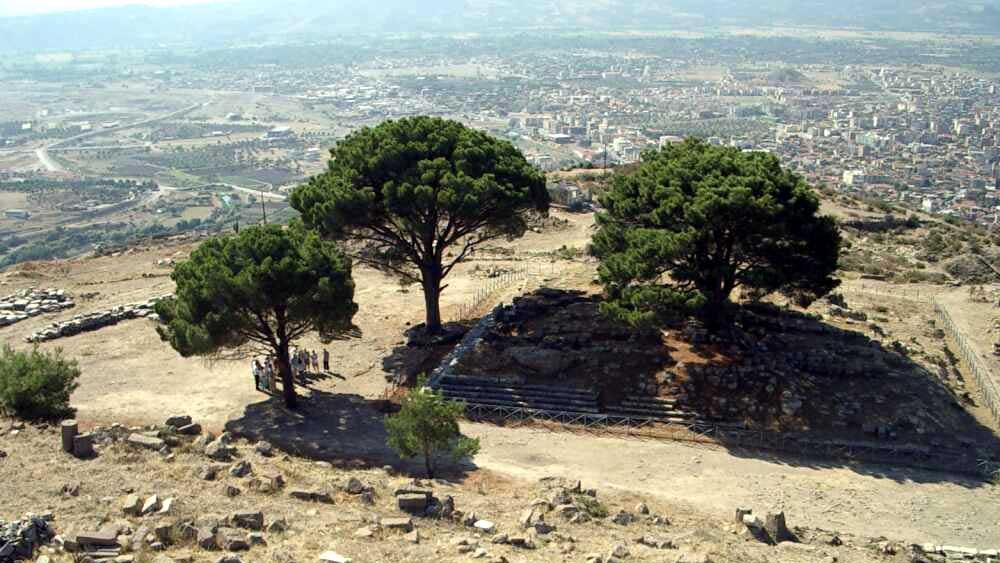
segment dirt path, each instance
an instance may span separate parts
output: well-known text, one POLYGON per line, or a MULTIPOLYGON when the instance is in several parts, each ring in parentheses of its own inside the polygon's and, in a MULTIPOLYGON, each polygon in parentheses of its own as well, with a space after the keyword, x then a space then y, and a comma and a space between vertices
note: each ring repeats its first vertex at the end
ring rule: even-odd
POLYGON ((869 536, 880 536, 915 543, 932 542, 988 548, 1000 546, 1000 488, 917 470, 898 470, 875 466, 847 466, 789 459, 768 459, 755 452, 742 455, 717 448, 671 442, 605 438, 524 428, 512 429, 480 424, 467 424, 466 432, 481 439, 482 451, 475 460, 480 467, 520 478, 535 479, 552 475, 582 480, 590 487, 620 489, 659 496, 726 519, 738 507, 751 507, 758 511, 775 508, 786 510, 790 523, 869 536))

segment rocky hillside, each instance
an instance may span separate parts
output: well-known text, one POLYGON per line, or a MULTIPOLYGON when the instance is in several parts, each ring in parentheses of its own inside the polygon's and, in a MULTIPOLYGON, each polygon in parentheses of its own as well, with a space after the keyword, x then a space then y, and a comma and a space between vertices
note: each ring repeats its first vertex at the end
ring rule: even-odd
POLYGON ((215 561, 221 563, 248 561, 355 563, 436 561, 547 562, 796 562, 943 561, 935 546, 905 546, 880 538, 864 538, 795 526, 795 514, 770 513, 768 507, 734 507, 728 518, 707 515, 621 491, 597 491, 577 481, 549 478, 535 483, 517 482, 469 467, 457 468, 447 479, 431 481, 412 478, 405 467, 349 468, 284 454, 265 442, 250 443, 225 433, 216 437, 182 415, 156 427, 93 427, 87 435, 95 450, 89 459, 78 459, 62 450, 60 431, 52 426, 29 426, 4 419, 0 426, 0 561, 11 561, 13 553, 42 562, 92 561, 122 563, 215 561))

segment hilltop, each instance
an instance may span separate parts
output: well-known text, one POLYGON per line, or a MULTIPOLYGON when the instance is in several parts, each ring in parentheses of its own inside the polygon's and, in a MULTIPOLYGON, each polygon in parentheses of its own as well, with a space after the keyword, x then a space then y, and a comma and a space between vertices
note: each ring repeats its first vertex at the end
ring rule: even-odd
MULTIPOLYGON (((537 497, 552 494, 545 477, 584 481, 613 518, 622 509, 638 518, 624 527, 603 519, 571 523, 552 512, 544 520, 557 530, 539 539, 535 550, 497 543, 458 522, 414 519, 421 543, 413 544, 374 519, 400 517, 392 489, 411 484, 413 468, 386 449, 379 408, 398 391, 386 382, 432 369, 447 350, 408 346, 404 332, 423 318, 420 292, 372 269, 355 269, 361 337, 330 343, 335 370, 305 383, 305 411, 291 415, 254 390, 246 361, 222 359, 211 362, 181 358, 156 336, 153 320, 138 318, 40 344, 43 349, 60 347, 79 361, 84 374, 73 400, 82 429, 107 428, 116 423, 144 430, 176 414, 189 415, 209 432, 239 435, 237 459, 249 460, 257 477, 278 471, 288 484, 280 494, 252 490, 249 478, 230 477, 224 464, 219 482, 206 483, 196 476, 209 461, 185 439, 167 457, 114 441, 99 444, 96 461, 75 461, 59 453, 56 429, 28 427, 11 433, 12 421, 3 422, 0 498, 19 498, 0 512, 2 519, 52 510, 59 532, 95 531, 108 525, 135 530, 152 519, 124 518, 119 506, 129 494, 177 499, 175 523, 209 514, 217 522, 238 511, 263 511, 266 523, 285 517, 293 531, 265 533, 266 546, 253 546, 247 559, 313 560, 330 549, 358 561, 466 560, 480 548, 496 561, 587 561, 591 551, 604 557, 621 542, 635 561, 681 560, 740 561, 909 561, 908 544, 934 543, 988 548, 1000 543, 1000 536, 982 521, 1000 519, 996 489, 978 476, 935 469, 933 457, 883 459, 758 449, 704 437, 695 443, 647 436, 641 441, 614 432, 582 433, 580 428, 530 424, 466 422, 466 432, 482 439, 483 452, 467 467, 431 486, 437 496, 453 495, 458 509, 497 524, 497 534, 522 535, 519 519, 537 497), (756 540, 733 518, 736 508, 753 508, 756 515, 782 509, 804 545, 772 548, 756 540), (287 495, 299 487, 332 491, 335 505, 304 505, 287 495), (340 490, 353 476, 374 488, 375 506, 340 490), (283 452, 266 458, 254 449, 260 440, 283 452), (647 547, 638 538, 672 541, 678 548, 647 547), (652 514, 640 517, 637 503, 646 502, 652 514), (227 484, 241 489, 239 496, 226 496, 227 484), (348 464, 336 470, 317 461, 348 464), (79 495, 64 496, 64 484, 79 495)), ((778 416, 754 415, 736 400, 751 387, 733 386, 729 375, 712 384, 707 363, 725 367, 748 355, 746 349, 717 346, 718 355, 699 355, 695 331, 671 331, 663 341, 679 388, 700 374, 708 384, 687 389, 695 414, 736 419, 755 431, 805 432, 808 440, 944 451, 973 442, 986 447, 996 429, 977 385, 933 304, 941 302, 988 357, 990 310, 969 299, 967 288, 937 283, 904 283, 912 270, 952 279, 943 264, 974 246, 991 249, 991 234, 959 227, 932 216, 879 206, 848 196, 825 194, 823 210, 840 218, 850 249, 839 295, 805 311, 755 312, 759 326, 745 325, 746 336, 769 343, 774 357, 783 349, 775 339, 811 341, 810 350, 842 346, 852 357, 874 353, 885 371, 863 370, 843 380, 816 367, 801 378, 776 379, 778 385, 794 384, 801 409, 786 417, 782 392, 762 404, 778 416), (935 231, 947 244, 948 255, 930 261, 925 245, 935 231), (909 406, 882 413, 886 400, 909 406), (767 327, 773 317, 789 324, 781 330, 767 327), (725 406, 698 397, 728 398, 725 406)), ((500 302, 509 303, 539 290, 598 295, 594 262, 585 251, 593 231, 594 214, 558 210, 521 240, 485 249, 457 269, 442 302, 445 318, 470 324, 500 302)), ((24 338, 54 323, 171 293, 170 269, 192 251, 198 239, 176 237, 154 240, 107 254, 15 265, 0 274, 0 293, 14 294, 32 287, 63 289, 76 307, 35 316, 1 329, 6 343, 23 348, 24 338)), ((188 540, 180 540, 164 553, 175 560, 207 558, 188 540)), ((314 350, 325 346, 312 336, 301 344, 314 350)), ((572 317, 587 308, 575 304, 564 311, 572 317)), ((847 368, 850 363, 831 359, 826 364, 847 368)), ((599 178, 577 178, 598 188, 599 178)))

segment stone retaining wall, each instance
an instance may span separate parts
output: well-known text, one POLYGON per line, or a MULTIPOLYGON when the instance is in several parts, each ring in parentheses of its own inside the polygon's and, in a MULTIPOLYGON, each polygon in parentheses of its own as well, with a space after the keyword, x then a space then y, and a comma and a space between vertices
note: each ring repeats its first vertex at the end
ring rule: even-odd
POLYGON ((116 307, 108 310, 82 315, 78 315, 69 320, 55 323, 26 337, 25 340, 30 343, 42 342, 75 335, 84 332, 93 331, 126 320, 138 318, 146 318, 157 319, 154 309, 156 302, 168 296, 160 296, 142 302, 116 307))

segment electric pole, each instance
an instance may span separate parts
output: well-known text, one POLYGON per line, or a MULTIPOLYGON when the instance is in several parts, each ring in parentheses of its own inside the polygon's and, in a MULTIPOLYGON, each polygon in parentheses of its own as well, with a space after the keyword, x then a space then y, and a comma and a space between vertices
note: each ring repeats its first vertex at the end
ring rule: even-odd
POLYGON ((266 210, 264 194, 263 190, 260 190, 261 197, 262 219, 264 225, 267 225, 266 210))

